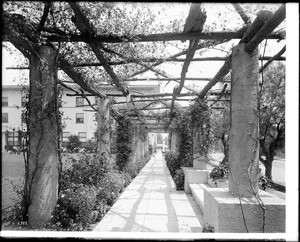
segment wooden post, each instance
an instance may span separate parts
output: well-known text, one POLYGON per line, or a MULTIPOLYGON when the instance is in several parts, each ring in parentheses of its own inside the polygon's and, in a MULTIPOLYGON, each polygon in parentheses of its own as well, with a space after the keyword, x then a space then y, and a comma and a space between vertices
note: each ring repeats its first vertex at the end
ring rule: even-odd
POLYGON ((110 137, 109 126, 110 128, 109 119, 109 100, 108 98, 102 99, 100 97, 98 104, 98 133, 97 131, 98 137, 98 154, 100 154, 104 153, 107 159, 110 159, 110 137))
POLYGON ((35 51, 38 53, 32 55, 30 62, 30 83, 29 106, 29 126, 28 130, 29 134, 28 168, 26 178, 26 182, 28 210, 28 224, 30 228, 36 229, 42 227, 45 223, 49 221, 51 215, 56 205, 58 197, 58 160, 59 156, 58 151, 58 121, 57 98, 57 51, 52 47, 42 45, 35 51))
POLYGON ((252 197, 254 192, 258 192, 258 180, 257 180, 259 164, 259 128, 258 105, 258 92, 259 70, 258 52, 256 48, 252 53, 247 53, 244 48, 245 44, 241 43, 233 48, 232 59, 232 73, 231 96, 231 108, 230 112, 231 122, 229 141, 229 163, 230 167, 229 184, 229 192, 236 196, 248 197, 252 197))

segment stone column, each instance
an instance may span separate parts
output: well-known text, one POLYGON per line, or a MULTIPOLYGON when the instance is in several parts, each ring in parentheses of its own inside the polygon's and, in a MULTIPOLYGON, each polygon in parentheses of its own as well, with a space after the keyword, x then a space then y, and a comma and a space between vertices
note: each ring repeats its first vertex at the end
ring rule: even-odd
POLYGON ((110 134, 109 129, 110 125, 109 120, 109 99, 107 98, 105 99, 99 99, 98 106, 98 154, 100 154, 104 153, 107 158, 110 159, 110 134))
POLYGON ((36 53, 32 55, 30 62, 30 82, 29 105, 29 125, 28 129, 29 135, 28 170, 25 179, 25 185, 27 190, 28 216, 28 223, 30 228, 37 229, 44 226, 45 223, 49 221, 58 199, 58 139, 59 135, 58 130, 57 86, 57 52, 53 47, 43 45, 37 48, 36 53))
POLYGON ((257 182, 259 163, 259 127, 258 104, 258 91, 259 69, 258 53, 257 48, 249 54, 244 49, 245 44, 242 43, 233 48, 232 59, 231 101, 231 108, 230 112, 231 122, 229 141, 229 162, 230 166, 229 185, 229 191, 235 196, 252 197, 254 192, 258 191, 258 180, 257 182))
POLYGON ((172 132, 171 139, 171 147, 170 147, 173 152, 178 152, 178 134, 176 132, 172 132))

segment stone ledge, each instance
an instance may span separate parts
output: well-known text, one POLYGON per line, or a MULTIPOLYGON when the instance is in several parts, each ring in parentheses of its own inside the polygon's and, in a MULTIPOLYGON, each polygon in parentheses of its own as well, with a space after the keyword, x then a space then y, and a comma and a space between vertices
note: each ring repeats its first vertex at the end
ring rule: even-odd
MULTIPOLYGON (((204 223, 211 225, 215 228, 215 232, 242 233, 247 232, 244 225, 241 207, 239 198, 235 197, 228 192, 228 188, 212 188, 203 183, 198 185, 204 190, 204 223)), ((266 223, 265 228, 266 233, 285 233, 285 201, 265 191, 260 191, 260 197, 264 204, 266 209, 266 215, 265 219, 266 223)), ((263 214, 262 209, 255 198, 241 198, 242 205, 248 230, 251 233, 258 233, 263 232, 263 214)))
MULTIPOLYGON (((203 213, 204 209, 204 190, 202 186, 199 185, 201 184, 189 184, 189 187, 194 198, 196 202, 202 211, 203 213)), ((200 185, 209 186, 206 184, 202 184, 200 185)))
POLYGON ((204 170, 198 169, 191 167, 183 167, 184 175, 184 189, 186 193, 191 193, 191 191, 189 185, 190 184, 207 183, 208 181, 210 170, 204 170))

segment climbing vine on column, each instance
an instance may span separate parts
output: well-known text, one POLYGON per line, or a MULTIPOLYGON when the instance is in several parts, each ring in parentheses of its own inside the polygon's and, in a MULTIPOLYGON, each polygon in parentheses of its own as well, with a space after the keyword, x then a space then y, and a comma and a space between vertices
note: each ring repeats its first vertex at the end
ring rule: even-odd
POLYGON ((116 160, 116 164, 120 171, 122 171, 128 162, 129 162, 132 151, 132 146, 133 126, 129 119, 124 115, 118 119, 117 133, 116 142, 116 147, 117 153, 116 160))

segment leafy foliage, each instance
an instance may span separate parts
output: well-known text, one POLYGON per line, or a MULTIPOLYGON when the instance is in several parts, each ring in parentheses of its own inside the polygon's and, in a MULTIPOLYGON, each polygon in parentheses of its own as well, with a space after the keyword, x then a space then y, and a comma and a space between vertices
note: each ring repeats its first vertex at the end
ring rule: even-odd
POLYGON ((175 171, 174 179, 173 177, 175 185, 177 190, 183 190, 184 188, 184 172, 182 168, 181 168, 175 171))
POLYGON ((165 158, 166 164, 169 170, 172 177, 174 177, 176 171, 181 168, 181 163, 179 158, 179 154, 172 151, 170 151, 166 153, 165 158))
POLYGON ((80 136, 75 135, 72 135, 69 137, 69 141, 67 145, 67 149, 72 152, 72 151, 76 151, 74 150, 80 148, 81 144, 79 137, 80 136))
POLYGON ((59 198, 51 222, 47 227, 51 229, 62 230, 84 230, 88 229, 90 224, 100 220, 105 215, 107 206, 111 206, 118 197, 125 184, 124 179, 122 174, 114 170, 111 164, 103 156, 86 154, 81 156, 77 159, 71 158, 70 162, 71 166, 62 172, 60 180, 60 185, 59 198))
POLYGON ((210 134, 211 127, 210 126, 210 117, 211 113, 206 102, 202 99, 198 98, 190 107, 191 122, 192 126, 192 130, 193 134, 198 133, 198 136, 194 141, 195 152, 199 153, 199 155, 203 156, 207 156, 209 147, 212 142, 210 134))
POLYGON ((268 66, 266 70, 263 74, 263 78, 260 84, 261 88, 260 109, 260 155, 260 161, 266 166, 265 174, 268 178, 268 179, 272 180, 272 163, 278 149, 283 149, 285 145, 284 140, 285 142, 285 65, 280 62, 276 62, 268 66))
POLYGON ((220 165, 218 166, 213 168, 209 175, 210 178, 214 180, 216 180, 220 179, 224 180, 228 179, 229 173, 228 166, 220 165))
POLYGON ((117 130, 116 147, 117 152, 116 163, 117 166, 120 171, 123 171, 124 168, 129 161, 132 153, 132 130, 133 128, 131 123, 129 119, 124 116, 119 119, 118 124, 117 130))
POLYGON ((264 190, 269 189, 267 188, 271 188, 271 184, 269 179, 264 175, 263 175, 261 176, 260 176, 258 181, 259 189, 264 190))

